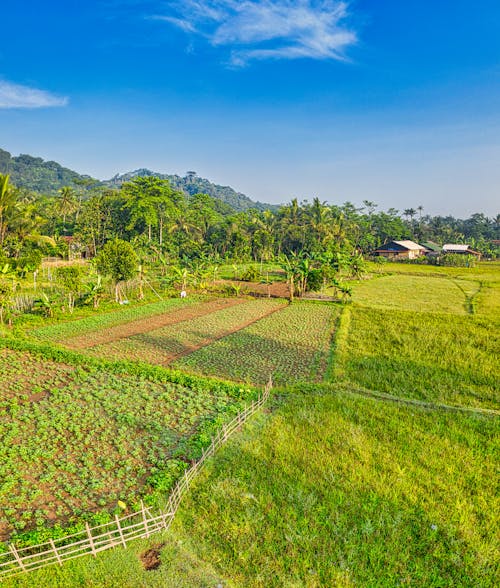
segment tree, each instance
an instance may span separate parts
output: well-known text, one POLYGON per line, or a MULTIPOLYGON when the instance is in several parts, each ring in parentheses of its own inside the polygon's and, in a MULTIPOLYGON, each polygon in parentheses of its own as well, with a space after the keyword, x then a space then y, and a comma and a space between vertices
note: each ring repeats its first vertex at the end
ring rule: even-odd
POLYGON ((58 208, 63 220, 63 232, 67 231, 66 230, 66 219, 67 215, 73 214, 78 208, 78 203, 75 190, 71 187, 65 186, 59 190, 60 196, 58 202, 58 208))
POLYGON ((61 280, 62 284, 68 295, 68 310, 72 315, 75 303, 75 299, 81 287, 81 268, 77 266, 66 266, 57 269, 57 277, 61 280))
POLYGON ((8 216, 15 204, 15 190, 9 182, 10 176, 6 175, 0 174, 0 246, 3 245, 7 231, 8 225, 8 216))
POLYGON ((135 276, 138 270, 139 260, 131 244, 120 239, 116 239, 106 243, 96 258, 95 263, 98 272, 111 277, 114 283, 115 293, 115 301, 119 303, 120 299, 119 283, 130 279, 135 276))

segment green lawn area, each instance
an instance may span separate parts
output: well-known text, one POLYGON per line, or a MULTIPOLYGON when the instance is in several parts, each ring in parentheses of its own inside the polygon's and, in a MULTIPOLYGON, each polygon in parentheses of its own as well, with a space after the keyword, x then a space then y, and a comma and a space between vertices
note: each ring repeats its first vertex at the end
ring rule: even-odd
POLYGON ((455 279, 406 275, 388 275, 355 283, 353 287, 353 301, 363 305, 377 308, 401 310, 420 312, 467 314, 466 296, 470 296, 478 292, 480 286, 479 282, 455 279))

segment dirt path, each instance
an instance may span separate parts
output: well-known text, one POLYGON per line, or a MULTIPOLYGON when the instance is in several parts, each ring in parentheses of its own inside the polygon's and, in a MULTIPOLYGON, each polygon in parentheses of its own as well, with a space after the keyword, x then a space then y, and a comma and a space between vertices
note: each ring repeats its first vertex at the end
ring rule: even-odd
POLYGON ((88 348, 103 344, 110 343, 128 337, 144 333, 170 325, 193 319, 225 308, 244 303, 246 299, 223 298, 199 304, 193 305, 150 317, 128 322, 124 324, 111 327, 103 331, 92 332, 79 336, 70 338, 60 342, 64 345, 75 350, 88 348))
POLYGON ((260 320, 265 318, 286 307, 284 304, 279 304, 277 307, 272 309, 258 317, 244 322, 233 328, 213 337, 208 337, 196 345, 189 345, 181 352, 171 356, 161 363, 161 365, 167 365, 180 358, 190 354, 219 340, 224 338, 245 328, 260 320))

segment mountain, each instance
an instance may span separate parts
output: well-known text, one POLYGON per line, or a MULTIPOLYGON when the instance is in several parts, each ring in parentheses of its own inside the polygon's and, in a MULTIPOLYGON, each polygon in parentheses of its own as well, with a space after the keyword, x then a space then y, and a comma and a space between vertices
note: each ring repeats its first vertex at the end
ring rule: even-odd
POLYGON ((242 211, 252 208, 262 210, 275 208, 271 205, 252 201, 249 197, 228 186, 217 185, 204 178, 199 177, 196 172, 190 171, 183 177, 177 175, 163 174, 146 169, 141 169, 115 176, 109 180, 103 181, 95 180, 87 175, 83 175, 62 166, 58 163, 53 161, 45 161, 41 158, 23 154, 12 157, 10 153, 0 148, 0 173, 10 173, 12 184, 29 190, 47 194, 56 194, 58 190, 64 186, 71 186, 75 184, 90 183, 118 188, 125 182, 139 176, 153 176, 169 180, 173 188, 183 191, 187 194, 205 193, 224 202, 237 211, 242 211))
POLYGON ((184 192, 189 195, 193 195, 199 193, 204 193, 220 200, 229 205, 234 209, 238 211, 243 211, 252 208, 262 210, 273 208, 272 205, 252 201, 248 196, 239 192, 228 186, 223 186, 215 184, 204 178, 199 177, 194 171, 188 171, 184 177, 178 175, 162 174, 143 168, 120 175, 116 175, 110 180, 103 182, 112 187, 119 187, 124 183, 138 176, 153 176, 168 180, 173 188, 184 192))
POLYGON ((10 153, 4 150, 0 149, 0 173, 8 173, 11 177, 11 183, 18 187, 46 194, 55 194, 62 186, 69 186, 79 182, 93 180, 89 176, 80 174, 62 166, 58 163, 53 161, 45 161, 41 158, 23 154, 13 158, 10 153))

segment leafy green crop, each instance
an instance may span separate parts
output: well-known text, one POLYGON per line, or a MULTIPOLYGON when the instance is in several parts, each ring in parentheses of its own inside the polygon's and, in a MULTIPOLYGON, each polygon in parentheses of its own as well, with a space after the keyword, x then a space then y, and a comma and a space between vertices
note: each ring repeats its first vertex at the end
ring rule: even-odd
POLYGON ((339 307, 330 303, 295 302, 281 311, 263 319, 238 332, 233 334, 176 361, 173 365, 181 369, 243 381, 264 383, 272 373, 274 381, 280 383, 321 379, 327 365, 334 320, 339 311, 339 307))

